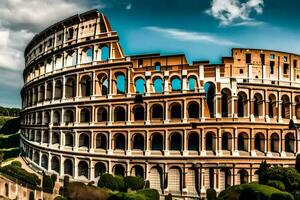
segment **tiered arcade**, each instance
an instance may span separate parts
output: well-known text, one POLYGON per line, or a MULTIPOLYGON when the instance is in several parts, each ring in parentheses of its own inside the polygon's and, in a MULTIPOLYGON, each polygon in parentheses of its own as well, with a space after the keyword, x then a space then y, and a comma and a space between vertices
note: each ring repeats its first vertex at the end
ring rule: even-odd
POLYGON ((300 121, 300 55, 269 50, 243 49, 232 49, 232 57, 223 57, 222 64, 211 64, 207 61, 196 61, 189 65, 184 55, 172 55, 164 56, 156 54, 125 56, 118 42, 118 35, 111 28, 105 16, 96 10, 85 13, 68 18, 50 27, 35 37, 25 50, 26 67, 24 71, 24 86, 21 92, 22 98, 22 146, 28 160, 35 169, 56 173, 61 177, 68 175, 75 179, 86 180, 97 180, 102 172, 123 175, 139 175, 150 181, 150 187, 158 189, 161 194, 171 193, 175 196, 193 198, 205 195, 206 189, 213 187, 219 192, 228 186, 258 180, 257 170, 262 159, 273 165, 293 166, 296 153, 300 153, 300 134, 289 126, 289 120, 300 121))

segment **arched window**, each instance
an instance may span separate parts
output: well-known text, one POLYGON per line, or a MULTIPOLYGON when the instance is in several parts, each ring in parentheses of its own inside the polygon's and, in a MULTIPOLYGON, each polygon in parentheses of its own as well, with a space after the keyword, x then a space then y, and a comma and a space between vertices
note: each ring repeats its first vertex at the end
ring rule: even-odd
POLYGON ((160 104, 157 104, 153 105, 151 110, 153 111, 151 112, 152 114, 151 118, 154 119, 163 119, 163 108, 160 104))
POLYGON ((109 60, 109 56, 110 58, 109 53, 109 48, 106 46, 105 46, 101 48, 101 59, 102 61, 106 61, 109 60))
POLYGON ((268 116, 271 118, 273 118, 275 113, 276 113, 276 99, 275 95, 271 94, 269 97, 268 108, 269 111, 268 116))
POLYGON ((145 82, 143 78, 137 78, 135 81, 135 89, 137 94, 144 94, 145 92, 145 82))
POLYGON ((86 108, 83 108, 80 113, 80 122, 82 123, 86 122, 90 122, 91 120, 90 110, 86 108))
POLYGON ((9 195, 9 188, 8 183, 5 183, 5 196, 8 197, 9 195))
POLYGON ((58 158, 59 157, 54 156, 53 158, 52 156, 51 163, 51 170, 55 171, 55 172, 59 173, 60 167, 60 162, 58 158))
POLYGON ((108 113, 106 109, 107 108, 99 108, 97 111, 97 121, 100 122, 104 122, 108 121, 108 113))
POLYGON ((44 101, 45 93, 45 89, 44 85, 41 85, 39 88, 38 102, 40 102, 44 101))
POLYGON ((125 169, 122 165, 118 164, 116 164, 114 168, 114 173, 115 177, 116 175, 124 177, 125 175, 125 169))
POLYGON ((264 152, 264 145, 265 139, 263 134, 261 133, 257 133, 255 136, 255 149, 259 151, 264 152))
POLYGON ((66 123, 70 123, 74 122, 74 114, 72 110, 67 110, 66 112, 65 110, 64 117, 64 122, 66 123))
POLYGON ((101 95, 107 95, 108 93, 108 88, 109 90, 108 85, 108 79, 105 74, 103 77, 103 75, 99 75, 98 78, 99 84, 101 91, 101 95))
POLYGON ((207 133, 205 138, 206 146, 206 150, 210 151, 214 151, 215 149, 215 147, 214 134, 210 132, 208 133, 207 133))
POLYGON ((160 62, 156 62, 154 68, 155 66, 155 71, 160 71, 161 70, 161 66, 160 62))
POLYGON ((71 160, 70 159, 66 159, 64 162, 64 174, 67 175, 73 176, 73 164, 71 160))
POLYGON ((156 77, 153 82, 154 88, 154 92, 157 93, 162 93, 163 91, 163 80, 161 78, 157 77, 156 77))
POLYGON ((95 178, 99 177, 100 176, 105 173, 106 173, 106 168, 105 164, 101 162, 97 162, 95 165, 94 170, 95 168, 95 178))
POLYGON ((49 141, 49 133, 46 131, 44 131, 43 134, 43 143, 48 143, 49 141))
POLYGON ((181 151, 182 149, 182 139, 181 134, 177 133, 173 133, 171 136, 170 143, 170 150, 174 150, 181 151))
POLYGON ((271 152, 279 152, 279 137, 277 133, 273 133, 271 136, 271 152))
POLYGON ((65 146, 73 147, 73 135, 70 133, 66 133, 65 136, 65 146))
POLYGON ((33 161, 37 164, 39 165, 39 152, 36 151, 33 156, 33 161))
POLYGON ((55 81, 55 94, 54 98, 57 99, 61 99, 62 97, 62 90, 63 90, 62 86, 62 82, 60 80, 56 80, 58 81, 55 81))
POLYGON ((61 120, 60 119, 60 112, 58 111, 54 111, 53 116, 53 123, 54 125, 58 125, 59 124, 61 120))
POLYGON ((130 173, 134 176, 140 176, 140 177, 144 178, 144 171, 143 167, 140 166, 140 165, 136 165, 132 167, 132 172, 130 173))
POLYGON ((78 165, 78 176, 82 176, 86 178, 88 178, 89 173, 88 172, 88 166, 87 162, 83 161, 80 161, 78 165))
POLYGON ((291 133, 289 133, 285 135, 285 151, 290 153, 294 153, 295 152, 294 150, 295 138, 293 134, 291 133))
POLYGON ((204 84, 204 89, 206 93, 206 101, 209 109, 210 115, 211 118, 215 117, 214 110, 214 105, 215 91, 215 87, 212 82, 208 82, 204 84))
POLYGON ((126 83, 125 76, 122 74, 118 74, 116 77, 116 84, 117 94, 125 94, 126 83))
POLYGON ((67 97, 65 98, 72 98, 76 96, 76 87, 74 78, 68 78, 66 82, 65 88, 66 92, 65 96, 67 97))
POLYGON ((231 141, 232 139, 230 134, 228 133, 223 133, 222 136, 222 150, 231 150, 231 141))
POLYGON ((48 125, 50 122, 50 113, 49 112, 45 112, 44 115, 44 124, 48 125))
POLYGON ((53 92, 53 88, 52 83, 49 82, 47 85, 46 100, 51 100, 52 98, 53 92))
POLYGON ((254 117, 258 117, 262 115, 263 105, 263 100, 261 94, 256 93, 254 96, 254 103, 253 101, 254 105, 254 117))
POLYGON ((154 150, 163 151, 163 136, 159 133, 155 133, 152 135, 151 144, 151 149, 154 150))
POLYGON ((143 135, 139 134, 135 134, 133 138, 133 149, 144 150, 144 139, 143 135))
POLYGON ((189 77, 188 81, 188 85, 189 91, 195 91, 197 83, 196 78, 192 76, 193 77, 189 77))
POLYGON ((296 119, 300 119, 300 96, 296 96, 295 99, 296 104, 295 109, 295 111, 296 119))
POLYGON ((188 106, 188 117, 191 118, 199 119, 199 104, 196 102, 191 102, 188 106))
POLYGON ((89 148, 90 144, 90 140, 88 135, 84 133, 81 133, 79 137, 79 147, 84 147, 89 148))
POLYGON ((84 76, 83 76, 80 82, 81 86, 81 96, 83 97, 87 97, 92 95, 92 89, 93 91, 92 84, 92 78, 91 80, 90 76, 86 75, 84 76))
POLYGON ((48 170, 48 159, 47 155, 43 154, 41 160, 41 165, 44 169, 48 170))
POLYGON ((171 105, 171 119, 181 119, 182 115, 181 106, 180 104, 173 104, 175 105, 171 105))
POLYGON ((230 104, 229 99, 231 95, 230 91, 227 89, 223 89, 221 92, 222 110, 222 117, 228 117, 229 113, 229 108, 230 104))
POLYGON ((116 134, 115 137, 115 149, 124 150, 125 150, 125 136, 122 134, 116 134))
POLYGON ((41 143, 41 133, 42 132, 38 131, 36 133, 36 139, 35 137, 36 140, 35 141, 39 143, 40 141, 41 143))
POLYGON ((53 132, 52 135, 52 144, 59 144, 60 143, 60 139, 58 133, 57 132, 53 132))
POLYGON ((240 183, 243 184, 248 182, 248 172, 244 170, 240 170, 239 172, 240 178, 239 176, 240 180, 240 183))
POLYGON ((107 139, 105 135, 103 134, 97 134, 96 139, 96 148, 103 149, 107 149, 107 139))
POLYGON ((283 95, 281 101, 282 99, 282 103, 281 110, 282 118, 284 118, 289 119, 290 117, 290 101, 288 96, 287 95, 283 95))
POLYGON ((157 191, 161 192, 163 187, 162 181, 163 179, 163 171, 161 167, 157 166, 150 168, 149 179, 151 180, 150 183, 150 188, 156 189, 157 191))
POLYGON ((247 142, 248 138, 247 134, 243 133, 240 133, 238 136, 238 150, 241 151, 247 151, 248 147, 247 142))
POLYGON ((169 192, 173 194, 181 194, 182 188, 182 170, 178 167, 171 167, 168 171, 168 177, 167 181, 169 192))
POLYGON ((198 133, 194 132, 190 134, 188 138, 188 150, 199 151, 199 137, 198 133))
POLYGON ((244 117, 245 115, 245 110, 246 112, 248 108, 247 107, 247 95, 243 92, 239 92, 238 95, 238 117, 244 117))
POLYGON ((93 60, 93 53, 92 48, 91 50, 90 48, 86 50, 86 60, 84 61, 88 62, 92 62, 93 60))
POLYGON ((177 77, 174 77, 173 79, 172 77, 171 84, 172 91, 181 91, 182 87, 181 89, 182 85, 181 87, 181 79, 177 77))
POLYGON ((72 54, 72 65, 74 65, 72 66, 77 65, 77 53, 75 50, 72 54))
POLYGON ((114 117, 115 121, 125 121, 125 109, 123 107, 119 106, 120 107, 116 107, 114 111, 114 117))
POLYGON ((136 106, 134 109, 134 117, 135 121, 144 120, 144 114, 145 116, 144 107, 142 106, 136 106))

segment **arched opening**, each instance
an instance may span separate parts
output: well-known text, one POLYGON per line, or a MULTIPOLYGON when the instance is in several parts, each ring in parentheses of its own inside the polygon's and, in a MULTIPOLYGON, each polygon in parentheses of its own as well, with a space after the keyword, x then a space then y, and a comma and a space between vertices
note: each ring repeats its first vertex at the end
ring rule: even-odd
POLYGON ((179 77, 173 77, 171 80, 171 87, 172 91, 181 91, 182 87, 181 80, 179 77))
POLYGON ((135 106, 133 110, 134 114, 134 117, 135 121, 144 121, 145 116, 144 107, 140 105, 136 106, 135 106))
POLYGON ((101 49, 101 61, 105 61, 109 60, 110 56, 109 49, 107 46, 103 46, 101 49))
POLYGON ((60 122, 61 121, 60 118, 61 115, 59 111, 54 111, 53 116, 53 123, 54 125, 58 125, 60 122))
POLYGON ((43 153, 41 160, 41 165, 44 169, 48 170, 48 156, 44 154, 43 153))
POLYGON ((88 166, 87 162, 83 161, 80 161, 78 165, 78 175, 79 177, 82 176, 88 179, 88 174, 89 176, 88 170, 88 166))
POLYGON ((189 91, 195 91, 197 84, 197 79, 193 76, 192 76, 188 78, 188 87, 189 91))
POLYGON ((91 120, 90 110, 86 108, 83 108, 80 113, 80 122, 83 123, 90 122, 91 120))
POLYGON ((273 118, 276 112, 276 99, 275 95, 271 94, 269 97, 268 108, 269 111, 268 116, 271 118, 273 118))
POLYGON ((117 94, 125 94, 126 88, 126 80, 124 74, 120 73, 119 72, 116 76, 116 84, 117 94))
POLYGON ((163 151, 163 138, 162 134, 158 133, 154 133, 152 136, 151 143, 151 150, 163 151))
POLYGON ((81 133, 79 137, 79 147, 83 147, 88 148, 90 147, 90 140, 88 135, 84 133, 81 133))
POLYGON ((46 131, 44 131, 43 134, 43 143, 48 143, 49 141, 49 133, 46 131))
POLYGON ((189 133, 188 142, 188 150, 195 151, 199 151, 199 137, 198 133, 194 132, 190 134, 189 133))
POLYGON ((73 135, 70 133, 66 133, 65 136, 65 146, 72 147, 73 147, 73 135))
POLYGON ((213 168, 209 168, 208 173, 209 171, 209 186, 210 188, 214 188, 215 179, 214 176, 215 172, 214 174, 214 169, 213 168))
POLYGON ((116 107, 114 111, 114 117, 115 121, 125 121, 125 109, 123 107, 119 106, 120 107, 116 107))
POLYGON ((294 146, 295 142, 295 138, 293 134, 291 133, 287 133, 285 136, 285 151, 290 153, 294 153, 295 151, 294 146))
POLYGON ((182 184, 182 175, 181 177, 182 172, 180 168, 174 167, 173 167, 168 170, 168 180, 167 178, 168 184, 168 188, 170 193, 175 194, 181 194, 182 184))
POLYGON ((118 150, 125 150, 125 136, 122 134, 116 134, 115 137, 115 149, 118 150))
POLYGON ((74 78, 68 78, 66 82, 65 89, 66 90, 65 93, 66 98, 74 98, 76 95, 76 87, 74 78))
POLYGON ((152 111, 151 114, 152 114, 151 118, 155 120, 159 119, 162 120, 163 118, 163 108, 160 104, 156 104, 152 106, 151 111, 152 111))
POLYGON ((135 134, 133 138, 133 149, 140 150, 144 150, 144 136, 140 134, 135 134))
POLYGON ((39 87, 38 102, 40 102, 44 101, 45 93, 45 89, 44 85, 42 85, 39 87))
POLYGON ((227 117, 229 116, 230 106, 230 100, 229 102, 231 95, 231 91, 230 93, 229 89, 222 89, 221 94, 221 103, 222 113, 222 117, 227 117))
POLYGON ((65 110, 64 117, 64 122, 67 123, 73 123, 74 121, 74 114, 72 110, 67 110, 66 112, 65 110))
POLYGON ((178 103, 176 103, 170 106, 171 108, 170 107, 171 111, 171 119, 181 119, 182 117, 182 112, 181 105, 178 103))
POLYGON ((93 90, 92 85, 92 80, 90 76, 86 75, 82 77, 80 82, 81 88, 81 96, 83 97, 87 97, 91 96, 93 92, 91 91, 93 90))
POLYGON ((154 79, 153 84, 154 88, 154 92, 157 93, 162 93, 163 91, 163 80, 161 78, 157 77, 155 78, 154 79))
POLYGON ((138 176, 144 178, 144 171, 143 167, 140 166, 140 165, 136 165, 132 167, 132 172, 130 173, 134 176, 138 176))
POLYGON ((59 173, 60 167, 60 163, 58 157, 54 156, 56 157, 52 157, 51 162, 51 170, 55 171, 55 172, 59 173))
POLYGON ((137 78, 135 81, 135 90, 137 94, 144 94, 145 92, 145 80, 142 78, 137 78))
POLYGON ((190 118, 199 119, 199 104, 196 102, 191 102, 188 106, 188 117, 190 118))
POLYGON ((9 197, 9 188, 8 183, 5 183, 5 196, 8 197, 9 197))
POLYGON ((62 97, 62 90, 63 90, 62 86, 62 82, 60 80, 56 80, 58 81, 55 81, 55 94, 54 98, 57 99, 61 99, 62 97))
POLYGON ((47 125, 50 123, 50 113, 49 112, 45 112, 44 115, 44 124, 47 125))
POLYGON ((100 75, 102 74, 98 75, 98 79, 99 85, 101 91, 101 95, 107 95, 108 93, 109 86, 108 85, 108 79, 106 75, 100 75))
POLYGON ((247 109, 248 105, 247 95, 243 92, 239 92, 238 95, 238 117, 244 117, 246 114, 247 109))
POLYGON ((261 133, 257 133, 255 136, 255 149, 259 151, 264 152, 265 146, 265 138, 263 134, 261 133))
POLYGON ((232 138, 230 133, 223 133, 222 136, 222 150, 226 150, 230 151, 231 149, 232 138))
POLYGON ((86 57, 84 61, 86 63, 94 61, 93 60, 93 50, 90 48, 89 48, 85 50, 85 55, 86 57))
POLYGON ((107 140, 106 135, 99 133, 101 134, 97 134, 96 139, 96 148, 101 149, 107 149, 107 140))
POLYGON ((161 192, 163 187, 162 188, 163 184, 162 182, 163 178, 163 171, 161 167, 157 166, 150 168, 149 179, 151 180, 150 183, 150 188, 156 189, 156 190, 161 192))
POLYGON ((215 87, 213 83, 209 82, 208 82, 204 84, 204 89, 206 93, 206 100, 210 114, 211 119, 212 118, 215 117, 214 110, 214 105, 215 91, 215 87))
POLYGON ((107 122, 108 120, 108 114, 107 109, 102 107, 103 108, 99 108, 97 111, 97 121, 100 122, 107 122))
POLYGON ((66 159, 64 162, 64 174, 67 175, 73 176, 73 163, 70 159, 66 159))
POLYGON ((52 144, 59 144, 60 142, 60 138, 58 133, 57 132, 53 132, 52 135, 52 144))
POLYGON ((281 100, 282 102, 281 108, 281 112, 282 118, 289 119, 290 117, 290 101, 288 96, 287 95, 283 95, 281 100))
POLYGON ((300 119, 300 96, 296 96, 295 99, 296 104, 295 109, 295 113, 296 119, 300 119))
POLYGON ((253 112, 254 117, 257 117, 262 116, 263 106, 263 100, 261 94, 257 93, 254 96, 254 102, 253 100, 254 108, 254 114, 253 112))
POLYGON ((46 98, 46 100, 51 100, 52 98, 53 92, 53 88, 52 83, 49 82, 47 85, 46 98))
POLYGON ((279 137, 277 133, 273 133, 271 136, 271 152, 275 152, 278 153, 279 151, 279 137))
POLYGON ((41 142, 41 133, 42 132, 38 131, 36 133, 35 141, 39 143, 41 142))
POLYGON ((125 168, 121 165, 120 164, 116 164, 114 168, 114 175, 116 175, 124 177, 125 175, 125 168))
POLYGON ((171 135, 170 142, 170 150, 181 151, 182 149, 182 137, 180 133, 174 133, 171 135))
POLYGON ((99 177, 100 176, 105 173, 106 173, 106 166, 105 164, 101 162, 97 162, 94 167, 95 169, 95 178, 99 177))
POLYGON ((238 150, 241 151, 247 151, 248 149, 248 145, 247 140, 248 142, 248 135, 245 133, 240 133, 238 136, 238 150))
POLYGON ((214 151, 215 149, 214 133, 210 132, 208 132, 207 134, 206 132, 205 140, 206 150, 209 151, 214 151))
POLYGON ((240 170, 239 173, 240 182, 241 184, 248 183, 248 172, 245 170, 240 170))
POLYGON ((229 187, 230 185, 231 187, 231 173, 229 169, 225 168, 226 169, 221 169, 221 175, 224 180, 224 187, 223 185, 222 190, 223 188, 225 189, 229 187))

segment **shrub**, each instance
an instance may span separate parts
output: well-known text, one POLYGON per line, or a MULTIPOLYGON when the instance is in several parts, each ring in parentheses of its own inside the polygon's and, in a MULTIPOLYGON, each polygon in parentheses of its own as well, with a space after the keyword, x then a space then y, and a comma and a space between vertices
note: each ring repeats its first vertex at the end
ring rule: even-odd
POLYGON ((150 181, 148 180, 145 181, 145 186, 144 187, 145 189, 150 188, 150 181))
POLYGON ((125 184, 126 189, 136 190, 140 190, 144 188, 145 182, 143 178, 139 176, 128 176, 124 178, 125 184))
POLYGON ((100 177, 99 181, 98 182, 98 187, 105 188, 107 188, 113 191, 119 190, 118 189, 118 185, 116 181, 112 175, 110 174, 102 174, 100 177))
POLYGON ((286 192, 283 192, 279 193, 273 193, 270 199, 271 200, 294 200, 294 197, 290 194, 286 192))
POLYGON ((160 198, 159 192, 157 190, 153 189, 145 189, 141 190, 138 190, 137 192, 138 194, 142 194, 147 198, 150 200, 159 200, 160 198))
POLYGON ((267 175, 267 173, 270 167, 270 165, 268 165, 266 161, 262 161, 262 163, 261 163, 258 171, 259 179, 259 183, 262 184, 267 184, 268 180, 267 175))
POLYGON ((42 188, 43 186, 43 191, 47 192, 47 191, 51 192, 53 191, 53 187, 54 185, 50 176, 43 174, 43 181, 42 188))
POLYGON ((114 179, 117 185, 118 190, 117 188, 117 190, 121 192, 126 192, 125 181, 124 182, 124 177, 116 175, 115 177, 114 175, 114 179))
POLYGON ((269 180, 267 184, 268 185, 272 187, 276 188, 282 191, 285 191, 285 186, 281 181, 277 180, 269 180))
POLYGON ((300 191, 295 191, 297 192, 293 192, 292 195, 293 195, 295 200, 300 200, 300 191))
POLYGON ((21 162, 17 161, 15 161, 11 162, 12 167, 13 166, 20 167, 21 169, 22 165, 21 162))
POLYGON ((172 194, 170 192, 169 194, 165 196, 165 200, 172 200, 172 194))
POLYGON ((216 192, 213 188, 209 188, 206 192, 207 200, 216 200, 217 199, 216 196, 216 192))
POLYGON ((73 183, 69 183, 66 188, 63 188, 67 191, 64 193, 66 193, 65 197, 68 199, 77 200, 92 200, 90 199, 97 200, 104 200, 109 198, 111 192, 108 190, 102 188, 98 188, 93 186, 88 186, 83 183, 79 182, 71 182, 73 183))
POLYGON ((300 155, 299 153, 296 157, 296 166, 295 167, 299 174, 300 172, 300 155))

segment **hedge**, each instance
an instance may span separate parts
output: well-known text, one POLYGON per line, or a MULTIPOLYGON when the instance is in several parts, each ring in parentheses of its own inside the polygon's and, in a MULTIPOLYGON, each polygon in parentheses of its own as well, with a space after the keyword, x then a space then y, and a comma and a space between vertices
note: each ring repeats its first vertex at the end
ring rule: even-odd
POLYGON ((159 200, 159 194, 157 190, 153 189, 146 189, 142 190, 139 190, 135 192, 131 191, 126 193, 124 192, 120 192, 112 195, 109 199, 110 200, 159 200))
POLYGON ((0 149, 7 149, 17 147, 21 146, 20 145, 20 134, 12 134, 14 135, 5 136, 0 138, 0 149))
POLYGON ((12 164, 11 165, 21 168, 22 166, 21 162, 19 161, 14 161, 10 163, 12 164))
POLYGON ((285 191, 285 186, 281 181, 277 180, 269 180, 267 184, 268 185, 272 187, 276 188, 282 191, 285 191))
POLYGON ((105 188, 107 188, 113 191, 119 190, 118 189, 118 185, 115 179, 114 179, 113 175, 109 174, 102 174, 100 177, 100 178, 98 182, 98 187, 105 188))
POLYGON ((139 176, 128 176, 124 178, 125 184, 126 189, 136 190, 140 190, 144 188, 145 182, 143 178, 139 176))
POLYGON ((159 192, 157 190, 153 189, 144 189, 142 190, 138 190, 137 192, 138 194, 142 194, 150 200, 158 200, 160 199, 159 192))
POLYGON ((20 150, 17 148, 13 148, 15 149, 4 150, 0 150, 0 152, 3 152, 4 154, 3 159, 5 160, 10 158, 14 158, 19 156, 20 150))
POLYGON ((272 194, 271 198, 269 199, 272 200, 294 200, 294 197, 290 194, 287 192, 283 192, 279 193, 276 193, 272 194))
POLYGON ((206 192, 207 200, 216 200, 217 199, 216 196, 217 196, 216 191, 212 188, 210 188, 206 190, 206 192))

